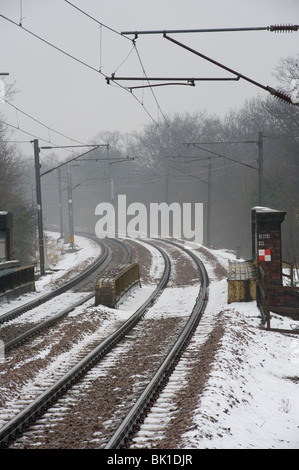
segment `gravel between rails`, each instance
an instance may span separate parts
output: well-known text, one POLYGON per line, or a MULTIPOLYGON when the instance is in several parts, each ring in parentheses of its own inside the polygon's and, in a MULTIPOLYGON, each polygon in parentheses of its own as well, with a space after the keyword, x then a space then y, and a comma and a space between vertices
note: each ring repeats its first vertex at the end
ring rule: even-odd
MULTIPOLYGON (((159 361, 160 353, 167 350, 169 346, 165 340, 165 332, 173 331, 175 335, 185 320, 181 317, 175 315, 154 320, 152 316, 143 320, 147 329, 142 329, 135 339, 127 338, 122 348, 122 355, 112 360, 113 365, 116 360, 120 367, 110 371, 111 361, 108 359, 108 366, 98 373, 97 380, 93 374, 83 401, 79 391, 74 389, 73 398, 67 399, 65 405, 60 408, 59 417, 50 422, 44 422, 49 414, 45 415, 42 432, 38 422, 29 437, 17 441, 11 448, 92 448, 101 446, 102 438, 111 432, 111 420, 108 416, 108 410, 115 409, 121 412, 123 399, 135 396, 136 390, 143 385, 146 379, 145 370, 150 366, 154 370, 159 361), (134 362, 127 355, 134 350, 134 362)), ((52 339, 46 339, 43 347, 52 351, 44 357, 37 357, 38 345, 19 352, 19 357, 12 358, 6 382, 11 385, 5 390, 16 397, 23 384, 30 381, 38 371, 47 367, 47 361, 54 361, 57 356, 68 351, 76 338, 101 328, 105 322, 113 320, 113 312, 106 308, 96 309, 91 306, 84 313, 84 317, 78 314, 73 316, 69 325, 58 334, 54 345, 52 339), (22 367, 22 375, 18 374, 17 369, 21 367, 21 360, 29 367, 22 367)), ((211 338, 201 351, 194 351, 193 357, 189 356, 190 362, 195 365, 189 371, 188 386, 178 392, 171 406, 177 415, 171 425, 166 426, 163 433, 163 438, 152 442, 156 448, 179 448, 180 434, 185 431, 189 424, 188 413, 191 414, 199 391, 203 386, 213 359, 218 340, 222 335, 221 322, 215 328, 211 338), (202 379, 198 381, 199 371, 203 370, 202 379), (185 399, 186 389, 190 399, 185 399)), ((199 284, 198 274, 183 254, 178 255, 178 250, 169 246, 168 251, 174 265, 172 272, 170 289, 199 284)), ((142 243, 128 241, 133 249, 133 260, 138 258, 142 267, 142 284, 150 283, 151 256, 142 243)), ((6 402, 4 393, 2 400, 6 402)))

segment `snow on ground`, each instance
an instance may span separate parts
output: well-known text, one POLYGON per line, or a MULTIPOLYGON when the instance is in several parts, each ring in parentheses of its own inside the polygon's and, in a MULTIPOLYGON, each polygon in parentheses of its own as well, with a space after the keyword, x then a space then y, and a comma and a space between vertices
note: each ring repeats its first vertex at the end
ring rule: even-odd
MULTIPOLYGON (((195 431, 187 432, 183 440, 187 448, 247 449, 254 448, 299 448, 299 416, 298 391, 299 337, 260 330, 259 312, 254 302, 225 305, 225 301, 221 304, 221 295, 217 298, 211 294, 206 313, 220 311, 219 307, 224 310, 222 317, 225 322, 225 332, 213 366, 212 372, 206 388, 198 403, 194 416, 195 431)), ((209 291, 220 291, 212 284, 209 291)), ((217 284, 225 284, 218 281, 217 284)))
MULTIPOLYGON (((180 449, 292 449, 299 448, 299 405, 298 401, 299 367, 299 335, 276 333, 263 329, 260 312, 255 302, 237 303, 227 304, 227 279, 218 280, 214 273, 214 266, 197 250, 196 244, 183 244, 195 253, 204 262, 210 279, 208 304, 199 326, 192 340, 191 348, 200 348, 220 319, 224 327, 224 334, 213 364, 212 370, 203 393, 198 399, 198 404, 194 412, 193 422, 189 425, 192 430, 184 433, 180 449)), ((184 315, 194 300, 194 286, 185 288, 167 288, 147 316, 153 318, 164 315, 167 309, 177 315, 184 315), (176 290, 182 290, 179 298, 176 290)), ((271 320, 271 327, 290 329, 296 325, 296 321, 274 314, 271 320)), ((228 261, 235 259, 235 255, 225 250, 209 250, 224 267, 228 268, 228 261)), ((156 417, 148 415, 148 423, 156 417)), ((188 349, 184 360, 188 360, 188 349)), ((169 396, 166 387, 165 394, 169 396)))
MULTIPOLYGON (((61 247, 64 251, 64 253, 56 263, 49 266, 50 269, 47 275, 39 279, 36 283, 36 290, 41 291, 51 283, 63 276, 72 269, 84 265, 92 264, 95 259, 99 257, 100 251, 99 245, 93 240, 80 236, 75 235, 75 251, 72 252, 68 251, 69 243, 61 247)), ((47 231, 46 234, 49 239, 55 240, 59 247, 59 233, 47 231)))
MULTIPOLYGON (((19 306, 32 300, 39 296, 43 295, 52 288, 54 282, 58 280, 73 270, 78 269, 78 274, 74 273, 73 276, 79 275, 81 266, 90 264, 100 256, 100 246, 94 241, 84 237, 78 236, 75 237, 75 245, 76 251, 72 252, 67 251, 69 246, 69 245, 63 246, 58 240, 59 234, 55 232, 48 232, 47 230, 46 234, 49 240, 57 244, 57 252, 63 249, 63 253, 59 254, 59 259, 53 264, 49 264, 49 269, 46 270, 46 275, 38 279, 35 283, 36 291, 28 293, 17 299, 6 302, 0 303, 0 315, 19 306)), ((50 253, 48 257, 50 260, 50 253)))
MULTIPOLYGON (((299 448, 299 410, 298 395, 299 373, 299 336, 294 334, 284 334, 262 330, 260 313, 255 302, 227 304, 227 279, 219 281, 210 276, 209 300, 204 317, 210 316, 212 322, 218 312, 222 312, 221 317, 225 325, 225 332, 213 366, 212 372, 194 415, 194 430, 186 433, 184 437, 184 447, 189 448, 239 449, 276 448, 292 449, 299 448)), ((290 329, 296 321, 276 315, 271 320, 271 327, 290 329)), ((220 263, 224 263, 231 255, 221 251, 211 250, 220 263)))
MULTIPOLYGON (((285 334, 266 331, 261 328, 261 318, 255 302, 227 304, 227 279, 217 280, 213 275, 213 267, 209 264, 205 264, 210 277, 209 298, 202 324, 210 331, 214 326, 216 318, 220 312, 225 326, 225 332, 207 384, 202 396, 198 400, 198 405, 195 411, 192 431, 187 431, 183 437, 183 448, 249 449, 254 448, 299 448, 299 405, 298 401, 299 367, 299 335, 285 334)), ((65 253, 62 259, 57 263, 56 268, 60 270, 37 282, 37 291, 44 291, 47 283, 84 260, 98 256, 98 247, 95 243, 81 237, 76 237, 76 242, 82 250, 75 253, 65 253)), ((115 318, 122 319, 144 301, 144 295, 152 291, 153 287, 146 286, 131 293, 114 313, 115 318)), ((177 296, 173 293, 173 288, 168 288, 160 299, 160 305, 166 308, 158 311, 155 306, 150 315, 163 314, 177 296)), ((181 303, 187 311, 195 293, 194 287, 182 288, 181 303)), ((211 250, 221 264, 228 268, 228 259, 235 259, 233 254, 224 250, 211 250)), ((271 321, 271 327, 288 328, 297 322, 276 315, 271 321)), ((206 263, 208 261, 197 251, 193 251, 206 263)), ((188 245, 188 249, 195 249, 197 245, 188 245)), ((155 261, 162 263, 162 258, 157 256, 155 261)))

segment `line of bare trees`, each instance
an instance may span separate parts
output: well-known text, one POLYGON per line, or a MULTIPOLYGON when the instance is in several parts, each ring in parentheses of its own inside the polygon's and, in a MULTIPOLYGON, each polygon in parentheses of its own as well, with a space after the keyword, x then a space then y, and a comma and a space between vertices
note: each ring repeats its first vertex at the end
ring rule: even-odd
POLYGON ((32 199, 28 199, 28 194, 31 193, 31 180, 28 173, 29 167, 27 159, 19 153, 16 145, 9 143, 7 130, 3 121, 0 125, 0 211, 12 212, 13 216, 13 242, 14 256, 23 264, 31 264, 34 260, 36 232, 36 219, 34 209, 32 205, 32 199))
MULTIPOLYGON (((258 134, 263 133, 264 177, 264 206, 286 211, 287 215, 283 225, 283 255, 286 260, 299 262, 299 107, 289 105, 270 96, 263 95, 248 101, 239 109, 232 110, 222 119, 205 111, 168 116, 158 125, 151 123, 145 126, 142 131, 130 135, 117 132, 101 132, 93 140, 100 138, 109 145, 109 149, 101 148, 91 154, 89 161, 78 161, 72 169, 74 225, 94 228, 96 223, 95 208, 99 202, 117 202, 117 195, 126 194, 128 202, 140 202, 147 204, 154 202, 202 202, 204 206, 204 240, 216 248, 241 249, 241 255, 246 258, 251 256, 251 207, 258 205, 258 134)), ((18 210, 24 208, 25 219, 31 223, 31 215, 21 191, 17 191, 20 200, 14 197, 16 188, 22 188, 22 171, 24 164, 16 153, 16 149, 4 143, 4 126, 0 134, 0 164, 8 176, 2 179, 0 190, 0 210, 18 210)), ((54 171, 42 179, 44 217, 47 224, 59 224, 58 173, 54 171)), ((286 91, 294 79, 299 79, 299 57, 282 59, 274 74, 286 91)), ((61 171, 63 192, 65 229, 67 235, 66 171, 64 166, 61 171)), ((31 154, 29 166, 33 166, 31 154)))

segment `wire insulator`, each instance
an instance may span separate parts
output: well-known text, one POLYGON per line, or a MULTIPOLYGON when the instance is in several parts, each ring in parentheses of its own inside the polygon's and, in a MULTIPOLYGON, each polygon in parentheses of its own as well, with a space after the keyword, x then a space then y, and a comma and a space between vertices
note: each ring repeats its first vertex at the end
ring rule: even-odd
POLYGON ((298 31, 299 27, 299 25, 271 25, 271 26, 267 28, 272 32, 289 32, 298 31))
POLYGON ((295 104, 292 101, 291 97, 289 95, 282 91, 274 89, 274 88, 268 86, 267 89, 270 93, 270 94, 279 99, 283 101, 287 102, 291 104, 295 104))

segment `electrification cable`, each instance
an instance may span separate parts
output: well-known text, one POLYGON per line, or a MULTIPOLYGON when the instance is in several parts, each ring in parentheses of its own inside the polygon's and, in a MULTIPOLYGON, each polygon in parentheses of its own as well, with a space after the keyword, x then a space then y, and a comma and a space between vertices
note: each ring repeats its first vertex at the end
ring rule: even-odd
MULTIPOLYGON (((28 29, 17 23, 11 19, 0 13, 0 17, 17 26, 22 28, 21 29, 25 31, 29 34, 51 47, 70 58, 70 59, 74 60, 82 65, 99 74, 106 78, 108 77, 101 71, 80 59, 69 53, 45 39, 28 29)), ((157 124, 154 118, 135 94, 131 92, 121 85, 117 83, 116 85, 132 95, 139 103, 143 108, 154 123, 157 124)))
MULTIPOLYGON (((122 33, 121 33, 110 27, 104 24, 92 16, 75 5, 69 1, 65 0, 66 4, 67 3, 98 24, 119 35, 127 39, 131 42, 133 43, 136 53, 144 74, 146 78, 146 73, 138 50, 134 38, 133 40, 122 33)), ((165 121, 166 122, 168 121, 167 120, 164 114, 151 87, 152 94, 159 110, 165 121)), ((127 89, 126 87, 122 87, 119 83, 115 82, 117 85, 126 90, 132 93, 135 98, 138 99, 132 92, 132 91, 127 89)), ((117 71, 119 68, 125 61, 128 58, 132 51, 130 51, 130 52, 124 61, 118 66, 117 71)), ((144 105, 142 101, 139 102, 141 103, 143 107, 144 105)), ((156 121, 150 116, 154 122, 156 121)))
POLYGON ((45 142, 47 143, 51 143, 53 145, 57 146, 57 144, 56 144, 36 135, 29 132, 21 128, 6 122, 7 121, 0 121, 0 123, 13 128, 30 136, 45 142))
POLYGON ((43 123, 39 120, 30 115, 13 104, 5 99, 4 98, 5 103, 6 103, 12 107, 19 112, 23 114, 31 119, 49 130, 56 133, 61 136, 66 138, 74 142, 76 142, 84 145, 84 143, 75 139, 72 138, 62 133, 47 125, 43 123))
MULTIPOLYGON (((49 143, 52 145, 53 145, 53 149, 56 149, 61 148, 69 152, 71 152, 73 151, 68 148, 60 146, 52 141, 51 140, 47 140, 41 137, 27 131, 23 129, 12 124, 8 123, 5 121, 0 121, 0 123, 4 125, 4 126, 8 126, 16 130, 24 133, 34 138, 44 142, 49 143)), ((21 141, 24 143, 32 143, 32 141, 21 141)), ((83 144, 83 146, 87 146, 88 145, 83 144)))
MULTIPOLYGON (((151 91, 155 101, 158 108, 158 109, 163 117, 166 124, 169 126, 168 120, 166 118, 159 104, 155 94, 152 88, 151 87, 151 91)), ((145 69, 138 50, 136 44, 134 43, 135 50, 144 74, 148 82, 149 83, 145 69)))
POLYGON ((94 67, 85 62, 69 53, 65 51, 59 47, 51 43, 45 39, 21 25, 20 25, 11 19, 0 13, 0 17, 8 21, 16 26, 21 27, 21 29, 25 31, 29 34, 33 36, 53 48, 65 55, 81 64, 98 73, 105 76, 104 74, 94 67))
POLYGON ((201 147, 197 145, 193 144, 196 148, 203 150, 216 156, 219 157, 232 161, 241 165, 246 166, 257 171, 258 171, 258 168, 252 166, 242 162, 240 162, 230 157, 214 152, 203 147, 201 147))
POLYGON ((112 32, 113 32, 118 35, 127 39, 128 39, 131 43, 132 39, 114 29, 101 22, 92 16, 75 5, 69 1, 67 0, 64 1, 79 11, 83 14, 91 19, 97 23, 101 26, 104 27, 112 32))

